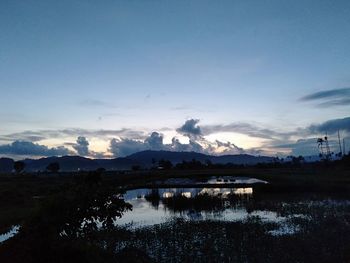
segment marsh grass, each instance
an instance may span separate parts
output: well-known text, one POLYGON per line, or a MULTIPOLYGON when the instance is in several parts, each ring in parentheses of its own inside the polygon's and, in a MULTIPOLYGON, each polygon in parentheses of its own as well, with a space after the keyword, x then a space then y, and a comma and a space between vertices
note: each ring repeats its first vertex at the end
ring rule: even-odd
MULTIPOLYGON (((310 213, 304 217, 292 217, 288 219, 288 224, 298 230, 297 232, 277 235, 270 234, 281 226, 277 223, 263 221, 258 217, 249 217, 244 221, 240 222, 206 221, 187 221, 180 219, 173 220, 163 224, 134 229, 124 229, 124 235, 114 235, 120 238, 117 243, 123 245, 115 248, 120 252, 126 247, 132 247, 147 253, 152 260, 158 262, 270 262, 350 262, 350 218, 349 209, 344 210, 342 206, 331 206, 315 205, 310 208, 310 213)), ((285 212, 291 214, 295 212, 294 208, 290 206, 291 211, 285 212)))

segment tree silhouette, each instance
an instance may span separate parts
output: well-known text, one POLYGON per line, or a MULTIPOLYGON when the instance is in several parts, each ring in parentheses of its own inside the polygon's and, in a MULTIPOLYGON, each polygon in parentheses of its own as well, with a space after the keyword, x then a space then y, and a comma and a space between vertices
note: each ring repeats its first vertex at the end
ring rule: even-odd
POLYGON ((105 239, 103 234, 108 233, 112 233, 118 229, 114 221, 120 218, 126 212, 132 209, 132 206, 124 201, 123 196, 123 192, 108 184, 102 185, 96 181, 89 179, 96 179, 98 173, 95 171, 77 178, 73 182, 62 187, 59 192, 49 196, 39 205, 37 210, 22 224, 20 232, 17 236, 20 244, 19 247, 25 247, 25 249, 18 252, 25 260, 10 262, 115 262, 107 258, 113 256, 117 241, 112 238, 105 239), (89 255, 93 255, 93 260, 90 260, 89 255), (112 251, 110 255, 108 251, 112 251))
POLYGON ((25 163, 22 161, 18 161, 14 162, 14 167, 13 167, 17 174, 21 173, 24 169, 25 167, 25 163))
POLYGON ((138 165, 132 165, 132 168, 131 166, 132 171, 138 171, 142 168, 138 165))
POLYGON ((45 168, 49 171, 55 173, 59 171, 60 170, 60 166, 58 162, 54 162, 52 163, 51 163, 45 168))
POLYGON ((161 167, 162 167, 162 168, 167 170, 172 168, 173 167, 173 163, 172 165, 171 161, 162 159, 158 162, 158 166, 161 167))

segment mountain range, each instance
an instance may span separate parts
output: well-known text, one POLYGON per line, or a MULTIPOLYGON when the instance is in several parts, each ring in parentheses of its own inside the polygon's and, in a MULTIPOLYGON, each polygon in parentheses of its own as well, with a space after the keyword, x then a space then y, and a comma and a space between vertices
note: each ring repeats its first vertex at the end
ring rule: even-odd
MULTIPOLYGON (((273 162, 275 158, 266 156, 254 156, 245 154, 213 156, 195 152, 184 152, 162 151, 154 151, 148 150, 146 151, 138 152, 125 157, 110 159, 91 159, 79 156, 48 157, 39 159, 24 159, 25 167, 25 171, 30 172, 41 171, 45 171, 47 166, 51 163, 56 162, 60 164, 60 171, 94 170, 100 168, 104 168, 107 170, 129 170, 132 166, 137 165, 143 168, 149 168, 162 159, 171 161, 174 165, 183 161, 190 161, 194 159, 203 163, 209 160, 214 164, 227 164, 225 163, 252 165, 259 163, 266 163, 273 162)), ((0 158, 0 173, 7 173, 12 171, 13 169, 14 160, 7 158, 0 158)))

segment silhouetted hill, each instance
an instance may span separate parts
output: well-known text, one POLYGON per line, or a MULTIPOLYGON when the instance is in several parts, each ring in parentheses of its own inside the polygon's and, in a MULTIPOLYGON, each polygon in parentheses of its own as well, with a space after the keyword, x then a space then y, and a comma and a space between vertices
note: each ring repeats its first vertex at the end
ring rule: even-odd
MULTIPOLYGON (((38 159, 26 159, 22 161, 25 163, 25 171, 29 172, 44 171, 49 164, 55 162, 59 163, 61 172, 62 171, 95 170, 99 168, 104 168, 107 170, 128 170, 134 165, 138 165, 145 168, 149 168, 157 164, 162 159, 171 161, 174 165, 183 161, 191 161, 194 159, 203 163, 209 160, 214 164, 224 164, 228 163, 239 164, 246 164, 251 165, 265 162, 271 162, 275 159, 273 157, 244 155, 234 155, 214 156, 193 152, 152 151, 148 150, 136 153, 123 158, 107 159, 93 159, 77 156, 50 157, 38 159)), ((14 160, 7 158, 0 158, 0 172, 5 173, 12 172, 14 160)))
POLYGON ((129 159, 130 158, 117 158, 113 159, 96 159, 95 162, 97 162, 99 166, 104 168, 107 170, 126 170, 130 169, 133 165, 139 165, 138 161, 129 159))
POLYGON ((183 161, 190 161, 194 159, 203 163, 209 160, 215 164, 224 164, 228 163, 237 164, 244 164, 253 165, 259 163, 264 163, 271 162, 275 159, 273 157, 261 156, 254 156, 245 154, 233 155, 213 156, 195 152, 183 152, 161 151, 153 151, 147 150, 130 155, 126 158, 130 159, 135 160, 147 167, 152 166, 152 162, 157 162, 162 159, 171 161, 174 164, 179 163, 183 161))
POLYGON ((14 160, 13 160, 9 158, 0 158, 0 173, 10 173, 12 171, 14 163, 14 160))
POLYGON ((273 162, 275 158, 274 157, 262 156, 254 156, 246 154, 240 154, 238 155, 232 155, 214 156, 210 156, 210 160, 214 163, 228 163, 237 164, 254 165, 258 163, 266 163, 273 162))
POLYGON ((171 161, 174 164, 182 162, 183 160, 188 161, 195 159, 202 162, 204 162, 210 157, 207 155, 195 152, 184 152, 162 151, 157 151, 145 150, 147 151, 143 151, 135 153, 126 157, 129 159, 135 160, 137 161, 145 166, 151 166, 153 161, 157 162, 162 159, 171 161))
POLYGON ((51 163, 55 162, 59 163, 60 167, 60 171, 66 171, 89 170, 94 170, 100 167, 99 166, 95 161, 91 159, 78 156, 64 156, 62 157, 52 157, 42 158, 37 160, 29 159, 24 160, 25 164, 26 164, 25 169, 25 171, 45 171, 47 166, 51 163))

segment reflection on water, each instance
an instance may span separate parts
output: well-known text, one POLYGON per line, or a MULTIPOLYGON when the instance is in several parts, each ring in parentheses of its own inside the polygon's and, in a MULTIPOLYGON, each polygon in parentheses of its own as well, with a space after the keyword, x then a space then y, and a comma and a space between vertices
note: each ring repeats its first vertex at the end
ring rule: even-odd
POLYGON ((0 235, 0 243, 1 243, 9 239, 18 233, 20 227, 16 225, 17 226, 12 226, 12 228, 6 233, 0 235))
POLYGON ((265 184, 268 182, 259 179, 246 177, 242 177, 226 176, 214 176, 210 178, 206 183, 211 184, 252 184, 261 183, 265 184))
POLYGON ((243 184, 247 185, 252 184, 267 184, 268 182, 266 181, 254 178, 245 177, 225 176, 213 176, 208 179, 200 180, 196 179, 184 178, 171 178, 161 181, 156 181, 157 186, 158 185, 174 185, 178 186, 193 185, 198 185, 199 188, 202 185, 226 185, 243 184))
POLYGON ((162 223, 175 218, 182 218, 186 220, 213 220, 236 221, 244 220, 250 216, 257 216, 264 220, 277 222, 285 220, 286 218, 278 216, 276 212, 260 210, 252 211, 247 211, 245 204, 249 201, 253 194, 253 188, 249 187, 245 188, 170 188, 148 189, 139 189, 127 191, 124 197, 126 201, 133 205, 133 210, 126 213, 122 218, 118 220, 118 224, 122 225, 127 224, 132 224, 136 226, 145 226, 162 223))

